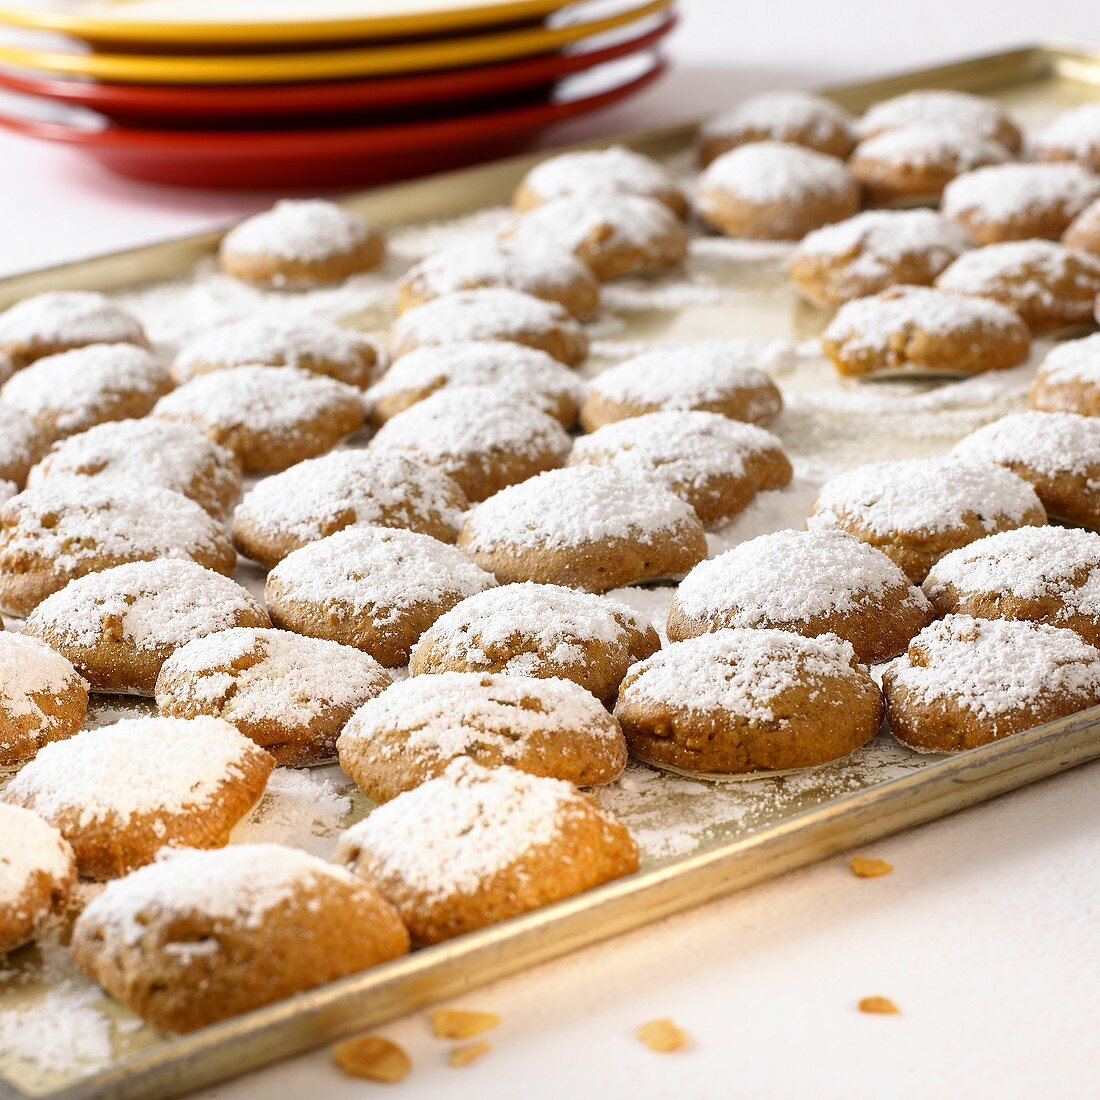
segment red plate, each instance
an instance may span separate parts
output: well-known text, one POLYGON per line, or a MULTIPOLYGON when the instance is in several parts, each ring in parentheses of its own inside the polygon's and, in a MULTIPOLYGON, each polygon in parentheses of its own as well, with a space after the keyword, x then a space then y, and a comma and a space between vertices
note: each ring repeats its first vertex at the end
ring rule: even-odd
POLYGON ((229 123, 263 124, 270 121, 318 124, 352 112, 384 111, 391 121, 396 108, 415 109, 444 104, 458 111, 473 104, 507 101, 519 90, 548 88, 560 79, 652 47, 673 29, 678 18, 670 13, 645 33, 582 52, 557 54, 457 70, 348 81, 265 85, 193 86, 115 84, 36 76, 31 74, 0 71, 0 86, 15 92, 92 109, 119 123, 199 129, 229 123))
POLYGON ((115 173, 140 180, 186 187, 259 190, 309 189, 378 184, 463 165, 512 153, 530 144, 538 132, 554 124, 616 103, 652 84, 667 68, 666 60, 653 55, 642 73, 621 78, 597 92, 543 103, 443 120, 399 125, 282 131, 185 131, 132 129, 112 124, 97 129, 0 115, 0 126, 20 134, 67 145, 87 153, 115 173))

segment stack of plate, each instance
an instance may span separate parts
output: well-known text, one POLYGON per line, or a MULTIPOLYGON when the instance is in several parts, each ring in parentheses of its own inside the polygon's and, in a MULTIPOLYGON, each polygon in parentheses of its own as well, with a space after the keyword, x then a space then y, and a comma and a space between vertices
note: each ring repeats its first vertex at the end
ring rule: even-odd
POLYGON ((665 68, 658 47, 676 21, 670 0, 244 0, 0 0, 0 127, 86 151, 118 174, 177 185, 228 188, 308 188, 389 181, 516 151, 548 126, 617 102, 650 84, 665 68))

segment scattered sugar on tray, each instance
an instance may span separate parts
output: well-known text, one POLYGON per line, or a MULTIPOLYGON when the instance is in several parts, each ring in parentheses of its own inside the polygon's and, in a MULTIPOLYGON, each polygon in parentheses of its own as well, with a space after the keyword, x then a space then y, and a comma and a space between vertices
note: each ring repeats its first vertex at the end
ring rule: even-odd
POLYGON ((392 251, 413 263, 443 249, 455 246, 469 239, 506 232, 517 224, 521 216, 510 206, 492 206, 457 217, 396 228, 390 233, 389 244, 392 251))
POLYGON ((352 797, 337 784, 342 782, 345 788, 348 782, 336 768, 304 769, 281 767, 272 772, 262 799, 250 813, 235 826, 230 837, 230 844, 276 844, 299 848, 326 859, 331 853, 332 839, 346 824, 353 807, 352 797))
MULTIPOLYGON (((46 715, 34 698, 35 694, 64 695, 78 678, 68 660, 44 643, 34 638, 10 631, 0 632, 0 710, 15 719, 30 716, 47 728, 51 728, 57 720, 46 715)), ((0 746, 4 743, 4 731, 0 728, 0 746)))
POLYGON ((1015 163, 984 167, 956 178, 945 189, 942 202, 942 211, 950 217, 973 215, 979 220, 995 220, 1020 216, 1052 208, 1060 209, 1069 217, 1074 216, 1100 195, 1100 178, 1080 165, 1069 163, 1029 164, 1015 163))
POLYGON ((766 93, 749 97, 705 122, 700 129, 700 138, 721 138, 728 135, 739 136, 746 132, 761 131, 769 133, 778 139, 801 135, 813 142, 828 141, 837 129, 847 131, 852 121, 851 116, 836 104, 825 98, 800 90, 788 90, 766 93))
POLYGON ((730 193, 740 200, 762 205, 805 200, 812 197, 845 194, 854 187, 852 177, 841 160, 806 148, 776 141, 761 141, 739 146, 715 159, 699 177, 697 204, 705 208, 712 204, 711 191, 730 193))
POLYGON ((1100 334, 1095 334, 1081 339, 1068 341, 1055 345, 1042 361, 1041 367, 1045 380, 1052 382, 1086 382, 1100 387, 1100 334))
POLYGON ((709 556, 713 557, 751 539, 783 530, 801 530, 820 487, 820 481, 797 475, 789 485, 780 490, 770 490, 758 493, 744 510, 729 523, 707 534, 709 556))
POLYGON ((145 340, 140 324, 123 309, 113 304, 104 294, 88 291, 61 291, 43 293, 20 301, 0 314, 0 344, 37 340, 49 344, 133 343, 143 344, 145 340))
POLYGON ((37 1000, 0 1008, 0 1050, 5 1056, 29 1063, 48 1073, 67 1075, 105 1063, 113 1056, 111 1021, 104 1011, 108 1001, 96 986, 78 979, 69 979, 49 989, 37 1000))
POLYGON ((951 453, 966 462, 1018 462, 1049 476, 1072 473, 1086 478, 1085 489, 1100 492, 1100 419, 1071 413, 1022 412, 1006 416, 977 430, 956 445, 951 453))
POLYGON ((605 594, 601 599, 611 599, 631 609, 642 623, 652 626, 656 631, 663 644, 667 644, 666 624, 669 607, 676 590, 674 586, 665 584, 647 586, 639 585, 615 589, 605 594))

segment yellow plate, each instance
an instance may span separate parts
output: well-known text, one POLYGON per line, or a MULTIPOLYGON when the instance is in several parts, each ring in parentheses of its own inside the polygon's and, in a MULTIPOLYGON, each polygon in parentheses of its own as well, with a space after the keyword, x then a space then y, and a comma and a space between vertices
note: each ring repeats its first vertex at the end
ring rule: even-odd
POLYGON ((112 82, 162 84, 228 84, 294 82, 372 76, 391 73, 440 70, 548 53, 586 37, 628 24, 671 8, 674 0, 652 0, 640 5, 634 0, 628 8, 606 17, 554 27, 540 26, 478 36, 360 48, 288 53, 228 55, 174 55, 108 54, 50 51, 0 44, 0 63, 26 69, 93 78, 112 82))

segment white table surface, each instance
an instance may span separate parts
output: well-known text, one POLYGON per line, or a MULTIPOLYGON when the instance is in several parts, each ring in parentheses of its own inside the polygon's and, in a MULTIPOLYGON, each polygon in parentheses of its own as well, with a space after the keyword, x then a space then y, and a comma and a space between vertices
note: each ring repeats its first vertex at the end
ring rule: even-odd
MULTIPOLYGON (((897 870, 883 879, 857 880, 839 858, 477 991, 454 1003, 501 1013, 491 1053, 466 1069, 451 1069, 423 1014, 380 1029, 410 1051, 415 1070, 395 1092, 401 1096, 523 1100, 788 1098, 1077 1097, 1097 1094, 1100 1063, 1095 1036, 1100 1000, 1100 765, 1091 765, 874 846, 897 870), (650 1054, 632 1035, 639 1023, 669 1015, 693 1036, 691 1048, 673 1055, 650 1054), (890 996, 903 1010, 897 1018, 860 1015, 855 1002, 869 993, 890 996)), ((899 5, 879 0, 774 0, 749 5, 732 0, 681 0, 686 22, 671 44, 678 64, 670 78, 637 100, 557 131, 554 140, 565 141, 686 118, 754 90, 850 79, 1046 38, 1100 43, 1094 0, 1000 0, 998 4, 935 0, 899 5)), ((267 205, 271 196, 189 193, 118 181, 68 153, 0 134, 0 274, 195 231, 267 205)), ((224 1100, 361 1098, 382 1087, 341 1077, 321 1051, 203 1093, 224 1100)))

